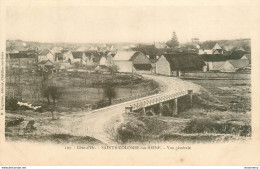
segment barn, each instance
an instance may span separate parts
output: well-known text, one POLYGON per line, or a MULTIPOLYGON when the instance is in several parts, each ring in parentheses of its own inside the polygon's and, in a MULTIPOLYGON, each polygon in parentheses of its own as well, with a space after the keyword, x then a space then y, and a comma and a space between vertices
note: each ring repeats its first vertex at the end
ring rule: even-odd
POLYGON ((160 56, 156 63, 156 74, 165 75, 169 76, 175 74, 179 76, 181 71, 205 71, 206 67, 206 65, 202 59, 201 57, 194 53, 175 53, 171 54, 165 54, 160 56))
POLYGON ((123 52, 119 52, 114 56, 113 60, 113 64, 117 66, 119 72, 140 72, 151 73, 151 67, 152 69, 151 62, 148 57, 141 52, 137 51, 121 51, 123 52))

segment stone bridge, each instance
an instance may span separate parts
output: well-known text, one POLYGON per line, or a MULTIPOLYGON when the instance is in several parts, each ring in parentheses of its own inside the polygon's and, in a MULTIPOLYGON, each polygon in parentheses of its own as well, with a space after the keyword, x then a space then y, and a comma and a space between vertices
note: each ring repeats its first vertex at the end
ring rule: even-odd
POLYGON ((125 112, 127 113, 132 112, 136 112, 141 113, 148 116, 158 115, 167 116, 171 116, 178 115, 178 109, 179 111, 178 105, 178 101, 181 97, 188 96, 186 100, 185 99, 185 104, 187 108, 191 108, 192 106, 192 99, 193 91, 191 90, 187 90, 185 91, 181 91, 170 93, 166 93, 162 95, 161 94, 155 95, 152 96, 140 101, 132 103, 131 105, 125 107, 125 112))

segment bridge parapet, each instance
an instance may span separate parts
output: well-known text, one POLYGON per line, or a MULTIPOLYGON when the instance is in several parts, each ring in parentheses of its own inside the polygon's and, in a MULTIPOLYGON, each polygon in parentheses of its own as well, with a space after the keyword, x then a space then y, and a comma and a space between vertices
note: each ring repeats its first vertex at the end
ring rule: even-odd
MULTIPOLYGON (((129 106, 127 106, 132 108, 131 109, 132 111, 139 110, 139 109, 155 105, 160 103, 169 101, 174 99, 178 99, 176 98, 181 97, 191 93, 193 93, 189 91, 191 90, 188 91, 184 90, 186 91, 181 91, 174 93, 166 94, 168 93, 161 95, 155 95, 154 97, 148 98, 147 98, 136 103, 132 104, 129 106)), ((128 112, 129 111, 129 107, 128 109, 126 112, 128 112)))

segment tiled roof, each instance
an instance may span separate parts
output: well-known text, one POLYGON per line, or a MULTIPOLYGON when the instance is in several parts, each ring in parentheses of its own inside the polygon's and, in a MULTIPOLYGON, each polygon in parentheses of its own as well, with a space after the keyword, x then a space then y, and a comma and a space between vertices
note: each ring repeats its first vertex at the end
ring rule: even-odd
POLYGON ((205 43, 200 44, 200 48, 203 49, 207 49, 205 50, 209 49, 213 49, 213 48, 217 42, 209 41, 207 42, 203 42, 205 43))
POLYGON ((192 53, 175 53, 171 54, 164 54, 165 58, 167 59, 170 64, 172 70, 178 69, 191 68, 195 68, 205 66, 205 62, 203 60, 199 55, 192 53))
POLYGON ((241 59, 243 60, 240 59, 238 60, 228 60, 228 62, 234 66, 236 68, 243 68, 248 66, 249 64, 249 60, 245 59, 241 59))

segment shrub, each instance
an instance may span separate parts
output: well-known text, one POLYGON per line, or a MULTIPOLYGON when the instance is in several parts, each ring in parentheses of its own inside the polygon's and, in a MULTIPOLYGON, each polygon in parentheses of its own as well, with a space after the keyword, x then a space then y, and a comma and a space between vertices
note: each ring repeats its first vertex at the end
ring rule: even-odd
POLYGON ((194 119, 189 122, 188 123, 184 130, 185 133, 205 133, 214 131, 214 124, 213 120, 209 119, 194 119))
POLYGON ((124 143, 131 141, 138 141, 142 140, 144 135, 145 129, 145 124, 142 122, 138 120, 135 120, 131 121, 127 121, 122 123, 117 129, 117 134, 118 140, 119 140, 124 143))
POLYGON ((251 127, 250 125, 242 124, 235 124, 231 122, 227 122, 217 123, 216 121, 209 119, 194 119, 189 122, 188 123, 184 130, 185 133, 212 133, 229 134, 233 134, 243 136, 251 136, 251 127))
POLYGON ((6 110, 18 110, 19 106, 17 103, 18 103, 18 99, 16 98, 6 98, 6 105, 5 106, 6 110))

